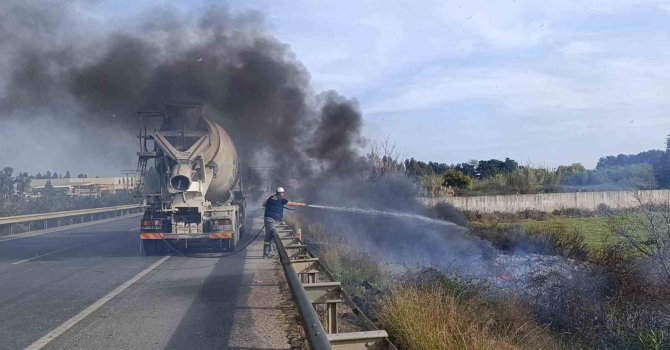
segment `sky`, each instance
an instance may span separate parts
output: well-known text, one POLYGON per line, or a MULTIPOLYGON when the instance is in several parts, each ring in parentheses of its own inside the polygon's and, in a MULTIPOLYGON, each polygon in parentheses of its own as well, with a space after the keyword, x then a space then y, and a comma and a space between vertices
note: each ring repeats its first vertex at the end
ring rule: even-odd
MULTIPOLYGON (((451 163, 465 162, 471 159, 512 158, 523 164, 552 167, 578 162, 593 168, 599 157, 662 148, 670 131, 669 107, 670 81, 670 1, 526 1, 516 0, 494 1, 249 1, 227 1, 232 12, 259 11, 264 15, 271 32, 293 50, 309 71, 316 91, 334 89, 358 101, 364 116, 364 136, 373 141, 390 140, 404 158, 451 163)), ((105 23, 120 24, 157 6, 171 6, 189 10, 203 7, 206 1, 165 1, 143 0, 128 2, 102 0, 82 6, 82 12, 105 23)))

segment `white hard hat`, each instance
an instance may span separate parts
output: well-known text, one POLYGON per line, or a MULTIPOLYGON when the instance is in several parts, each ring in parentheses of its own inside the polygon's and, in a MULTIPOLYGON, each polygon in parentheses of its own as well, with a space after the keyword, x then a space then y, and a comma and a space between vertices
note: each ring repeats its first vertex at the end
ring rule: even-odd
POLYGON ((284 193, 285 191, 283 187, 278 187, 276 191, 278 193, 284 193))

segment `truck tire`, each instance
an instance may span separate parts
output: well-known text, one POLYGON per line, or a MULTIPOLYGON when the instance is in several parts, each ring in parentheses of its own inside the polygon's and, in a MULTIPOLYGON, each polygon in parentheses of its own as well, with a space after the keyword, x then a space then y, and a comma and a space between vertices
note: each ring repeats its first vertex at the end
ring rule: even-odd
POLYGON ((234 251, 234 244, 233 244, 231 239, 219 239, 214 242, 214 247, 217 252, 229 252, 234 251))
POLYGON ((172 249, 169 247, 173 245, 173 243, 165 240, 155 240, 157 246, 156 249, 156 253, 159 255, 167 255, 171 253, 172 249))
POLYGON ((145 256, 152 256, 156 255, 156 242, 158 241, 152 240, 142 240, 142 245, 143 251, 145 256))

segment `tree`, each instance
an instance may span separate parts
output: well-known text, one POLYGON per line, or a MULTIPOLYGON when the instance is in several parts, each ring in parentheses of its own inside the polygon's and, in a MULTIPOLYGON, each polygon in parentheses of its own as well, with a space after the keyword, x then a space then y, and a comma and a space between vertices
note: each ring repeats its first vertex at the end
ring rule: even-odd
POLYGON ((64 176, 64 178, 70 178, 71 176, 70 172, 68 171, 70 170, 67 170, 64 176))
POLYGON ((574 174, 586 171, 585 167, 580 163, 572 163, 571 165, 567 166, 562 165, 557 168, 556 171, 559 175, 574 174))
POLYGON ((15 181, 13 177, 13 173, 14 169, 10 167, 4 167, 0 173, 0 194, 3 198, 7 198, 13 195, 14 185, 15 181))
POLYGON ((596 169, 600 169, 604 168, 646 163, 652 165, 658 163, 666 152, 659 150, 650 150, 634 154, 620 154, 616 156, 611 156, 601 157, 596 165, 596 169))
POLYGON ((450 166, 444 163, 430 162, 428 164, 431 168, 434 174, 442 174, 445 172, 449 169, 450 169, 450 166))
POLYGON ((16 188, 17 192, 19 195, 23 195, 29 191, 31 179, 27 172, 24 172, 19 174, 19 175, 16 179, 16 188))
POLYGON ((47 180, 44 187, 44 195, 47 197, 51 196, 54 192, 54 188, 50 180, 47 180))
POLYGON ((49 171, 47 171, 44 176, 47 179, 51 179, 52 177, 52 173, 49 171))
POLYGON ((658 184, 662 188, 670 188, 670 135, 668 135, 666 139, 666 149, 664 153, 657 163, 653 164, 654 175, 658 184))
POLYGON ((430 175, 434 174, 433 168, 424 162, 420 161, 417 161, 413 158, 409 159, 406 159, 404 162, 405 171, 406 175, 412 177, 417 178, 421 176, 430 175))
POLYGON ((422 187, 425 192, 422 192, 422 195, 437 196, 449 196, 454 194, 453 189, 445 186, 444 185, 442 176, 436 175, 424 175, 419 177, 418 179, 422 187))
POLYGON ((479 161, 477 166, 476 173, 477 178, 482 179, 493 177, 499 173, 503 172, 504 162, 496 159, 491 159, 487 161, 481 160, 479 161))
POLYGON ((454 169, 448 169, 443 176, 443 185, 448 187, 461 188, 469 188, 472 183, 472 179, 466 175, 454 169))
POLYGON ((387 138, 383 143, 377 143, 373 144, 367 156, 367 161, 369 168, 368 180, 376 181, 387 176, 403 172, 404 168, 403 164, 399 161, 399 154, 396 150, 395 145, 391 144, 387 138))
POLYGON ((506 157, 503 166, 503 171, 507 173, 510 173, 516 171, 519 167, 518 163, 515 161, 511 159, 506 157))
POLYGON ((562 185, 582 186, 604 186, 617 189, 652 189, 658 187, 654 169, 651 165, 644 163, 613 167, 607 167, 593 170, 575 171, 571 171, 570 167, 558 167, 556 174, 560 176, 560 181, 562 185))
POLYGON ((505 160, 501 161, 497 159, 492 159, 485 161, 481 160, 477 163, 476 168, 475 177, 480 179, 484 179, 494 177, 499 174, 503 174, 510 173, 516 171, 519 167, 517 162, 509 158, 505 158, 505 160))
POLYGON ((461 163, 454 166, 452 166, 452 168, 472 178, 476 177, 476 164, 479 162, 475 160, 468 163, 461 163))

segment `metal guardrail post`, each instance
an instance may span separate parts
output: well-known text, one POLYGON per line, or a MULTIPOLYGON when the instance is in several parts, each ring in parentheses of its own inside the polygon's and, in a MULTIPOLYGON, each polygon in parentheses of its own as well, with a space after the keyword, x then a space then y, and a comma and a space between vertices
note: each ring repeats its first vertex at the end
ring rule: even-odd
POLYGON ((330 342, 318 316, 311 303, 296 273, 291 266, 291 261, 281 240, 276 234, 274 238, 280 258, 287 280, 291 292, 295 298, 302 321, 303 328, 311 350, 333 350, 330 342))
POLYGON ((327 311, 326 313, 327 329, 329 334, 334 334, 338 333, 338 329, 337 324, 338 324, 337 309, 337 305, 339 301, 335 301, 326 303, 326 307, 327 311))
POLYGON ((382 330, 373 330, 369 331, 348 333, 330 334, 328 336, 330 342, 334 350, 398 350, 388 340, 388 335, 386 331, 382 330))
POLYGON ((380 330, 358 309, 349 296, 342 290, 341 285, 309 250, 298 237, 289 234, 293 232, 284 225, 279 225, 275 240, 287 280, 292 293, 296 299, 301 318, 311 349, 358 350, 398 350, 388 339, 387 331, 380 330), (338 333, 338 304, 346 301, 365 324, 367 331, 357 332, 338 333), (324 335, 324 328, 315 309, 320 304, 326 306, 325 327, 328 345, 324 344, 322 339, 314 339, 315 331, 319 336, 324 335), (323 272, 330 282, 317 282, 316 274, 323 272), (290 235, 279 238, 280 233, 290 235))

